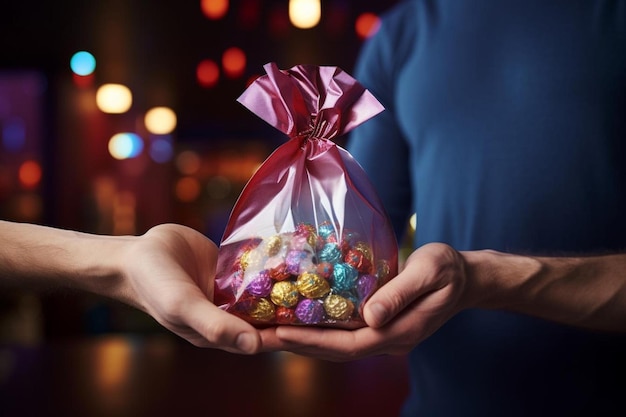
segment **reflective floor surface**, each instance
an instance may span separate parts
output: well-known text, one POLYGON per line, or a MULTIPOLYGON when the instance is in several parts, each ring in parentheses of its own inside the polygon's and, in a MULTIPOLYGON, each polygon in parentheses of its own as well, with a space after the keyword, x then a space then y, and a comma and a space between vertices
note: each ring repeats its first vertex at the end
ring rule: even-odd
POLYGON ((36 347, 0 347, 0 415, 5 417, 22 416, 117 416, 206 416, 303 417, 396 416, 408 391, 405 356, 383 356, 345 363, 319 361, 287 353, 275 353, 252 356, 241 356, 213 350, 197 348, 170 335, 130 336, 107 335, 82 339, 52 342, 36 347))

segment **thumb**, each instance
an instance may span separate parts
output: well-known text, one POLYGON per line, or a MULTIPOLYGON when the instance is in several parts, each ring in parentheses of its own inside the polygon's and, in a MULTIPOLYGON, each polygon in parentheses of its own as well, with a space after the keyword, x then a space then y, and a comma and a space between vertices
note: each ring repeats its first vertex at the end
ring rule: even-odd
POLYGON ((376 328, 382 327, 411 304, 422 295, 430 291, 435 284, 427 278, 429 275, 421 262, 416 261, 417 253, 415 253, 405 262, 405 268, 394 278, 389 281, 374 293, 366 303, 363 313, 365 322, 371 327, 376 328))
POLYGON ((414 299, 415 295, 408 283, 409 279, 401 273, 393 279, 388 282, 375 292, 365 304, 363 312, 364 319, 368 326, 375 328, 379 328, 383 326, 409 305, 414 299))

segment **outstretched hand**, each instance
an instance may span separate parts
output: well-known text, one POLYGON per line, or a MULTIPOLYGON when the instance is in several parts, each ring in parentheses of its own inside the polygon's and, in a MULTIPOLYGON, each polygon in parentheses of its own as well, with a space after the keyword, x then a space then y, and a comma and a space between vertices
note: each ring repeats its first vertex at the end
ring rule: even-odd
POLYGON ((405 354, 433 333, 448 320, 465 307, 464 292, 466 285, 465 263, 460 253, 445 244, 428 244, 413 252, 407 260, 403 271, 373 294, 366 304, 363 311, 364 318, 368 326, 355 330, 348 330, 291 326, 283 326, 262 331, 263 344, 274 349, 282 349, 305 355, 336 361, 352 360, 379 354, 405 354))
POLYGON ((261 343, 260 335, 254 327, 237 317, 221 310, 213 304, 213 287, 217 257, 217 247, 213 242, 197 231, 184 226, 172 224, 164 224, 153 228, 143 235, 135 238, 124 253, 123 272, 123 289, 114 296, 148 313, 166 328, 199 347, 210 347, 238 353, 255 353, 260 349, 261 343))

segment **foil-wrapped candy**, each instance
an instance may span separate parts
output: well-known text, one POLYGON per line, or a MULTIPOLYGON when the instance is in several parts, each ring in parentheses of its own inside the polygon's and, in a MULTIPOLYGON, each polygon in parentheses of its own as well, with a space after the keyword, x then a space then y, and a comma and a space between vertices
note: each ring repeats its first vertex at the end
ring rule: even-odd
POLYGON ((398 249, 396 239, 384 207, 362 169, 348 152, 332 141, 383 110, 376 98, 354 79, 337 67, 301 65, 282 71, 273 63, 264 66, 267 74, 254 80, 237 101, 287 136, 289 140, 272 153, 249 180, 233 209, 220 244, 214 298, 217 305, 255 324, 263 325, 282 324, 328 326, 351 328, 364 326, 362 309, 369 296, 397 273, 398 249))

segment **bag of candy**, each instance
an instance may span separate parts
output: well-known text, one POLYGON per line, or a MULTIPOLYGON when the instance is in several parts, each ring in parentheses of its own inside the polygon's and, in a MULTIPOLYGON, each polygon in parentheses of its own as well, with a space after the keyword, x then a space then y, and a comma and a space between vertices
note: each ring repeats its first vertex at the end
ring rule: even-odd
POLYGON ((267 74, 256 79, 237 100, 249 110, 288 136, 289 140, 271 154, 247 183, 233 209, 220 244, 215 285, 215 302, 222 308, 256 325, 294 324, 355 328, 364 326, 361 307, 371 294, 397 273, 398 249, 395 235, 383 206, 363 170, 348 152, 331 141, 384 110, 379 102, 357 81, 337 67, 304 65, 282 70, 271 63, 264 66, 267 74))

